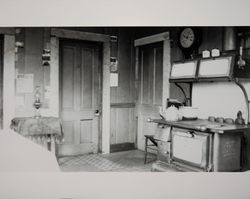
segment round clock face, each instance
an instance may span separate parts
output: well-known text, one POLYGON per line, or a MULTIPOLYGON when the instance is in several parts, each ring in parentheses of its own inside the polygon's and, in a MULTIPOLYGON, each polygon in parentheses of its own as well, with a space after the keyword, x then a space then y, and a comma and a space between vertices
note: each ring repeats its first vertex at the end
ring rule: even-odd
POLYGON ((180 37, 180 43, 183 48, 188 48, 192 46, 195 40, 195 36, 194 31, 190 28, 186 28, 181 32, 180 37))

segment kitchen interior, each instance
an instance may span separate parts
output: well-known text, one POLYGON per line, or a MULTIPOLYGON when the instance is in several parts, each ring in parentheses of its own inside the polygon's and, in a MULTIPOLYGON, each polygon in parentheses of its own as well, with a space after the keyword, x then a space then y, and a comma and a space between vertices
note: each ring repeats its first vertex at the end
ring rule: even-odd
MULTIPOLYGON (((250 167, 250 132, 249 115, 250 75, 250 27, 194 27, 26 27, 0 28, 1 100, 1 130, 6 139, 1 139, 9 147, 13 146, 17 151, 21 150, 23 145, 41 148, 41 153, 48 152, 49 160, 41 161, 39 154, 32 154, 37 161, 27 160, 28 168, 32 170, 36 167, 43 169, 41 162, 51 162, 58 165, 60 171, 120 171, 177 172, 181 171, 216 172, 247 172, 250 167), (13 140, 24 138, 19 149, 13 140), (15 137, 9 137, 8 133, 15 137)), ((9 157, 4 154, 6 166, 9 157)), ((13 168, 2 165, 3 170, 13 168)), ((16 166, 20 163, 14 160, 16 166)), ((8 147, 4 143, 1 147, 8 147)), ((2 153, 7 151, 3 148, 2 153)))

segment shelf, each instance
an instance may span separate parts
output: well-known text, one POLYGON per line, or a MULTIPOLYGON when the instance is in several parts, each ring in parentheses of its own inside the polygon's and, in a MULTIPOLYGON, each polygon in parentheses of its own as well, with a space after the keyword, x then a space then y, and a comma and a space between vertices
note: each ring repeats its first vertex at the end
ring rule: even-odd
POLYGON ((238 80, 243 81, 250 81, 250 60, 246 58, 246 65, 241 68, 237 65, 236 54, 229 54, 227 55, 223 55, 218 57, 200 58, 198 59, 174 62, 172 65, 171 69, 169 82, 186 83, 199 82, 234 81, 238 80))

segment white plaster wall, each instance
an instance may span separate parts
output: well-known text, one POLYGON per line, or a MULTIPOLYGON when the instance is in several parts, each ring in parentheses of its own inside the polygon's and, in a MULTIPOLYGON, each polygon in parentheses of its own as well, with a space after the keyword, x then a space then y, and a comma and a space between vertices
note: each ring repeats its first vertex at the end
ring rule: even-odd
MULTIPOLYGON (((192 98, 193 106, 199 108, 199 117, 205 119, 209 116, 222 117, 227 118, 231 118, 235 119, 239 110, 241 110, 243 114, 243 118, 246 119, 247 117, 247 109, 244 96, 242 91, 235 83, 231 82, 217 82, 211 83, 195 83, 193 86, 192 98)), ((244 83, 245 89, 250 97, 250 83, 244 83)))

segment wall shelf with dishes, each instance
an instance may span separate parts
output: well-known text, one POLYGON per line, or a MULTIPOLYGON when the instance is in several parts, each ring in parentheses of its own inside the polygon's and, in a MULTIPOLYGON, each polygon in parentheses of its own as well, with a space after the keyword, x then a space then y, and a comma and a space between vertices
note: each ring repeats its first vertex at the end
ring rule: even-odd
POLYGON ((234 54, 221 55, 223 56, 205 58, 193 59, 183 61, 173 62, 172 65, 170 75, 170 82, 176 82, 183 83, 187 82, 220 81, 235 81, 239 80, 246 81, 250 81, 250 59, 243 60, 245 62, 244 66, 239 65, 240 59, 234 54))

